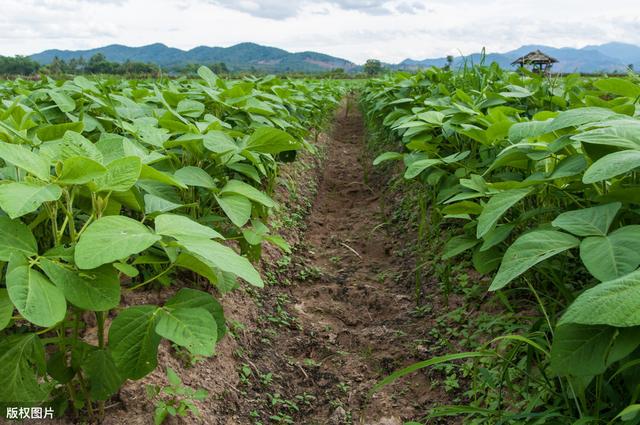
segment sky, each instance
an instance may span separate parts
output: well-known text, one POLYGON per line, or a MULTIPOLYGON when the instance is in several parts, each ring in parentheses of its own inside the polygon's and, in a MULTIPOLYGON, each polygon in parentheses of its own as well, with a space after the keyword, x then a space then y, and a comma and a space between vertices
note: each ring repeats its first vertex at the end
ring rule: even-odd
POLYGON ((574 47, 618 41, 640 45, 640 0, 386 0, 51 0, 0 0, 0 55, 30 54, 53 48, 77 50, 99 47, 113 43, 138 46, 159 42, 185 50, 201 45, 226 47, 242 42, 253 42, 294 51, 314 50, 361 63, 371 57, 396 64, 406 58, 420 59, 474 53, 486 46, 487 52, 505 52, 527 44, 542 44, 557 47, 574 47))

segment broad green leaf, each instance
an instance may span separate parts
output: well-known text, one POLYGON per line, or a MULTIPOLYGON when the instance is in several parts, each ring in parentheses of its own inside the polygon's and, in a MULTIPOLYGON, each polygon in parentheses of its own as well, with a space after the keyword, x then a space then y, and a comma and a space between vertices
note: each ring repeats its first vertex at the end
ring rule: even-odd
POLYGON ((50 327, 64 319, 67 311, 65 298, 62 291, 51 283, 46 277, 31 267, 28 260, 24 255, 16 253, 11 256, 6 273, 6 284, 9 297, 17 309, 24 318, 33 324, 44 327, 50 327))
POLYGON ((609 109, 597 107, 584 107, 567 110, 562 112, 548 124, 547 132, 556 131, 564 128, 581 126, 581 125, 594 122, 603 121, 611 118, 617 115, 615 112, 609 109))
POLYGON ((508 137, 510 141, 514 143, 518 143, 526 138, 537 137, 549 132, 548 127, 550 121, 526 121, 524 122, 520 122, 513 125, 509 128, 508 137))
POLYGON ((93 400, 106 400, 118 392, 124 382, 110 352, 104 349, 99 349, 94 351, 90 354, 82 365, 82 369, 88 378, 90 394, 93 400))
POLYGON ((580 246, 580 256, 582 261, 589 272, 600 281, 609 281, 625 275, 637 269, 640 264, 640 225, 629 225, 618 229, 606 236, 593 236, 583 239, 580 246))
POLYGON ((217 75, 211 71, 211 69, 205 66, 201 66, 198 70, 197 72, 200 77, 204 80, 212 87, 216 87, 216 82, 218 79, 217 75))
POLYGON ((256 152, 276 154, 285 151, 298 150, 302 148, 302 144, 299 142, 292 136, 286 132, 272 127, 262 127, 257 129, 252 133, 247 142, 247 149, 256 152))
POLYGON ((433 167, 431 166, 437 165, 442 163, 442 161, 438 159, 425 159, 421 160, 418 160, 411 163, 407 168, 404 175, 404 179, 410 179, 414 178, 420 174, 427 169, 433 167))
POLYGON ((43 180, 48 180, 50 177, 50 163, 43 157, 33 152, 28 148, 22 145, 18 145, 0 142, 0 156, 4 161, 12 164, 43 180))
POLYGON ((0 288, 0 330, 6 328, 10 322, 13 314, 14 308, 7 291, 5 288, 0 288))
POLYGON ((535 230, 519 237, 507 250, 503 258, 500 268, 489 289, 491 292, 502 288, 510 282, 537 264, 549 258, 567 250, 578 246, 580 241, 571 235, 557 231, 551 230, 535 230))
POLYGON ((192 354, 196 355, 209 356, 213 355, 215 344, 217 340, 217 329, 216 322, 208 311, 203 308, 178 308, 174 309, 162 309, 156 328, 156 332, 161 336, 187 349, 192 354))
POLYGON ((473 247, 479 243, 480 241, 472 237, 464 236, 456 236, 450 239, 446 244, 444 248, 443 253, 441 259, 446 260, 452 258, 473 247))
POLYGON ((168 185, 176 187, 183 189, 187 189, 187 186, 170 175, 163 172, 159 171, 152 167, 146 164, 142 164, 140 176, 140 179, 146 179, 156 181, 168 185))
POLYGON ((210 131, 203 136, 203 143, 205 148, 210 151, 217 154, 221 154, 238 151, 238 146, 235 142, 233 138, 226 133, 221 131, 213 130, 215 131, 210 131))
POLYGON ((152 233, 146 226, 135 220, 122 216, 108 216, 99 219, 89 225, 81 235, 76 247, 74 256, 76 265, 82 269, 94 269, 104 264, 127 258, 131 255, 141 253, 162 238, 152 233))
POLYGON ((57 181, 64 184, 73 185, 82 185, 104 175, 108 170, 100 163, 85 157, 77 156, 65 159, 62 163, 61 173, 58 176, 57 181))
POLYGON ((483 237, 484 241, 481 247, 480 246, 480 251, 485 251, 499 244, 505 240, 511 233, 515 226, 515 224, 505 224, 494 227, 491 231, 486 233, 483 237))
POLYGON ((145 206, 144 208, 145 214, 149 215, 154 214, 160 213, 164 213, 178 209, 182 207, 182 204, 175 203, 166 199, 162 197, 151 194, 145 194, 144 197, 144 202, 145 206))
POLYGON ((194 272, 206 278, 213 284, 217 284, 219 279, 217 273, 217 269, 213 268, 210 264, 208 264, 204 261, 199 259, 198 257, 187 252, 181 252, 177 258, 175 264, 180 267, 185 268, 194 272))
POLYGON ((5 216, 0 216, 0 261, 9 261, 12 253, 17 252, 24 254, 26 256, 31 256, 36 255, 38 250, 36 241, 30 229, 18 219, 13 220, 5 216))
POLYGON ((140 177, 142 165, 140 158, 134 156, 130 156, 111 161, 106 167, 106 172, 103 176, 99 177, 94 180, 95 186, 93 190, 97 192, 124 192, 132 188, 140 177))
POLYGON ((390 160, 398 160, 402 159, 404 155, 402 153, 394 152, 386 152, 381 154, 374 159, 373 164, 374 166, 378 165, 383 162, 390 160))
POLYGON ((613 122, 611 125, 582 132, 571 137, 570 139, 593 145, 603 145, 606 147, 616 147, 633 150, 640 150, 640 121, 634 120, 619 120, 613 122))
POLYGON ((184 184, 188 186, 205 187, 203 188, 214 189, 216 186, 214 180, 208 173, 199 167, 188 166, 178 170, 174 173, 174 177, 179 181, 184 184))
POLYGON ((23 334, 6 336, 0 339, 0 403, 6 404, 21 403, 41 403, 46 400, 53 387, 52 383, 43 382, 38 378, 38 373, 42 374, 45 362, 45 352, 40 340, 36 334, 23 334))
POLYGON ((476 234, 478 238, 481 238, 493 229, 502 216, 513 206, 525 197, 532 191, 529 187, 524 189, 515 189, 502 192, 492 196, 489 200, 478 218, 478 222, 476 234))
POLYGON ((142 378, 155 369, 157 365, 157 356, 158 348, 161 338, 155 331, 160 309, 156 306, 148 305, 128 307, 119 313, 110 326, 108 338, 110 350, 117 368, 122 377, 136 380, 142 378))
POLYGON ((75 101, 68 95, 59 89, 54 89, 46 91, 62 112, 72 112, 76 107, 75 101))
POLYGON ((618 327, 640 326, 640 310, 638 306, 640 302, 640 269, 631 273, 617 279, 601 283, 579 295, 569 307, 560 320, 560 324, 575 323, 589 325, 606 325, 618 327))
POLYGON ((573 324, 567 324, 556 327, 551 352, 551 368, 557 374, 563 376, 592 376, 602 374, 606 369, 606 360, 610 345, 615 333, 615 329, 607 326, 589 326, 573 324))
POLYGON ((62 196, 62 191, 59 186, 52 184, 43 184, 27 182, 12 182, 12 183, 0 185, 0 207, 10 218, 14 219, 35 211, 44 203, 58 200, 62 196))
POLYGON ((197 118, 201 116, 205 110, 205 106, 203 103, 190 99, 184 99, 178 103, 176 110, 181 115, 193 118, 197 118))
POLYGON ((247 259, 239 255, 230 248, 219 243, 205 239, 181 239, 177 242, 186 249, 199 257, 208 264, 221 270, 235 274, 255 286, 262 287, 264 284, 259 274, 247 259))
POLYGON ((593 163, 585 172, 582 179, 583 183, 588 184, 610 179, 621 175, 640 167, 640 151, 632 150, 626 150, 606 155, 593 163))
POLYGON ((80 121, 81 122, 73 122, 57 124, 44 125, 40 127, 36 130, 36 134, 38 138, 42 141, 47 141, 56 140, 62 138, 67 131, 71 131, 79 133, 83 131, 84 127, 84 123, 80 121))
POLYGON ((248 184, 238 180, 229 180, 225 186, 220 190, 220 194, 223 195, 231 194, 244 196, 249 199, 262 204, 269 208, 275 207, 274 201, 268 196, 254 187, 248 184))
POLYGON ((502 257, 502 253, 496 248, 485 250, 475 250, 472 257, 472 262, 474 267, 478 272, 483 274, 487 274, 497 269, 500 265, 502 257))
POLYGON ((190 218, 183 216, 171 214, 163 214, 155 217, 155 229, 157 234, 168 236, 178 239, 183 238, 191 238, 195 239, 199 238, 210 239, 214 238, 223 239, 225 238, 213 229, 196 222, 190 218))
POLYGON ((609 228, 621 206, 619 202, 615 202, 599 206, 566 212, 559 215, 553 220, 552 225, 578 236, 603 236, 607 234, 609 228))
POLYGON ((72 270, 60 263, 44 258, 40 260, 39 266, 56 286, 62 290, 66 299, 72 304, 84 310, 97 311, 106 311, 117 307, 120 302, 121 287, 117 272, 109 264, 96 269, 79 272, 72 270))
POLYGON ((640 96, 640 86, 628 80, 621 78, 604 78, 606 79, 601 79, 594 82, 594 86, 603 91, 626 97, 634 98, 634 99, 640 96))
POLYGON ((189 288, 182 288, 172 297, 165 303, 164 307, 168 309, 198 308, 202 308, 209 312, 216 322, 217 326, 217 340, 220 340, 226 332, 225 319, 223 309, 219 302, 209 293, 189 288))

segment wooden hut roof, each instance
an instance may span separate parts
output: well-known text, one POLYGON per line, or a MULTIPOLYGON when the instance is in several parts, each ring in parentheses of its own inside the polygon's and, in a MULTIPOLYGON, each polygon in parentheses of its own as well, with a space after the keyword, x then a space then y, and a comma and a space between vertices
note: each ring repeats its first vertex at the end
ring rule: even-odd
POLYGON ((512 62, 512 65, 523 64, 546 64, 557 63, 558 60, 550 56, 545 54, 539 50, 531 52, 526 55, 519 58, 512 62))

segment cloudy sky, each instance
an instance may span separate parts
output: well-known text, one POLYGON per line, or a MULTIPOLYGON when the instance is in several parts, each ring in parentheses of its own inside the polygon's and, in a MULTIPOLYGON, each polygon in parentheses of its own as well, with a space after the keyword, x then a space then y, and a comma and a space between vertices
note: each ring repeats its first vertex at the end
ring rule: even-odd
POLYGON ((67 49, 85 49, 116 43, 137 46, 159 42, 187 50, 199 45, 228 46, 241 42, 250 41, 295 51, 314 50, 362 63, 368 58, 377 58, 393 63, 409 57, 416 59, 479 51, 483 47, 492 52, 506 51, 524 44, 540 44, 575 47, 612 41, 623 41, 640 45, 640 0, 634 0, 406 0, 67 0, 2 0, 0 16, 0 55, 29 54, 52 48, 67 49))

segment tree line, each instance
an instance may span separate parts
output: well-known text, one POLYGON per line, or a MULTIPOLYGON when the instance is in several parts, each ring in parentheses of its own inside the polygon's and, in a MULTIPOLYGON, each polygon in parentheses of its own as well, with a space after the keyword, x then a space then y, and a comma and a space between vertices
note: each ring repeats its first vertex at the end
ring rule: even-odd
MULTIPOLYGON (((78 58, 73 58, 67 61, 56 56, 49 64, 43 65, 28 57, 24 56, 6 57, 0 55, 0 75, 23 76, 30 76, 40 73, 51 75, 59 75, 70 74, 74 75, 89 74, 134 75, 145 75, 156 76, 161 73, 161 69, 158 65, 145 62, 128 60, 121 63, 108 60, 104 54, 98 52, 87 60, 82 57, 78 58)), ((200 64, 187 64, 170 68, 164 71, 187 75, 195 75, 200 64)), ((207 64, 216 74, 228 74, 229 71, 225 63, 207 64)))

